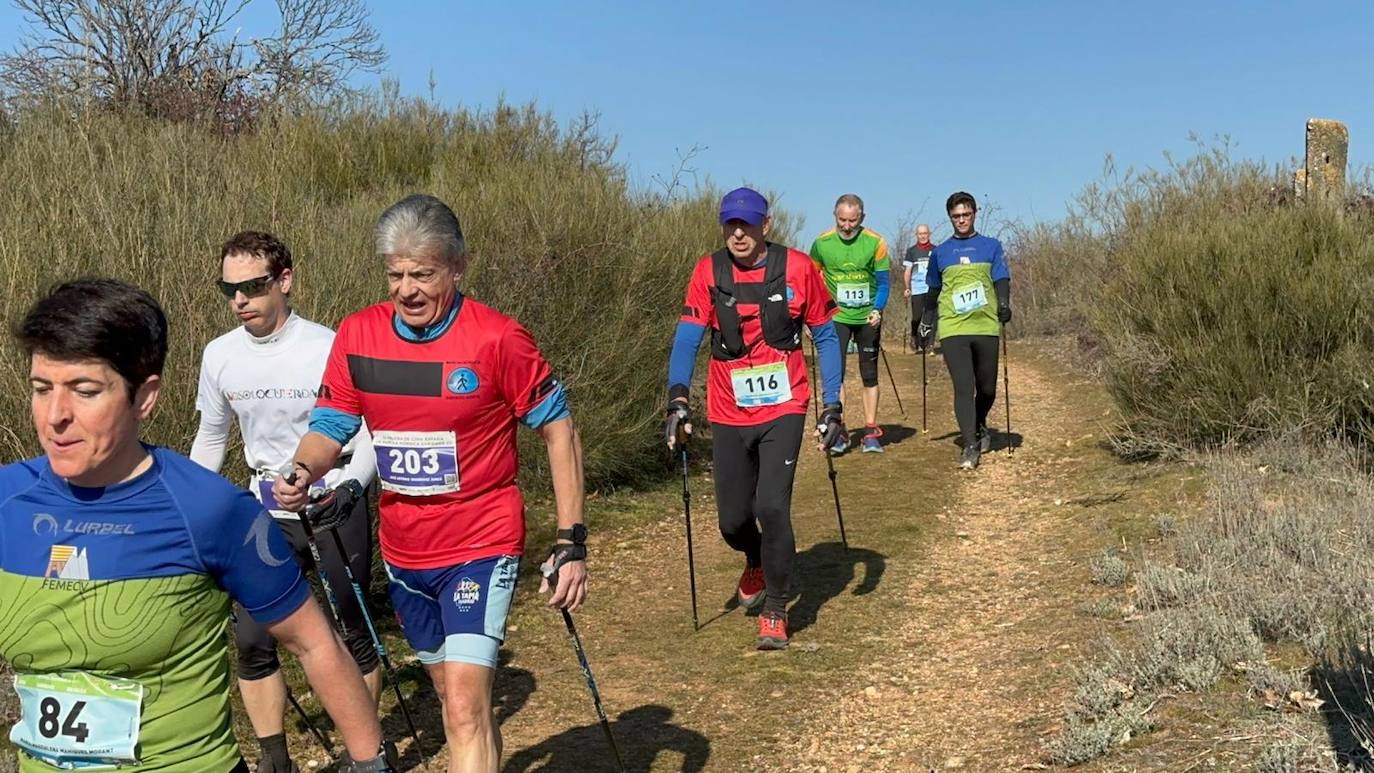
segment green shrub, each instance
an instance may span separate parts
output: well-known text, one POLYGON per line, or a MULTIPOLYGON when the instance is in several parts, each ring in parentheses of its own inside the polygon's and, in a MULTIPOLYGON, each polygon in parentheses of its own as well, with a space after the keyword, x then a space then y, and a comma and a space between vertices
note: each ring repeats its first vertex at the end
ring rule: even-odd
MULTIPOLYGON (((218 245, 231 233, 248 227, 275 231, 290 245, 298 260, 297 308, 306 317, 334 326, 346 314, 386 298, 382 268, 370 245, 371 229, 382 209, 412 191, 431 192, 448 202, 460 216, 473 255, 463 291, 524 322, 568 385, 583 440, 588 478, 593 487, 637 482, 666 469, 655 442, 668 346, 693 260, 719 243, 714 193, 706 189, 669 196, 634 189, 592 119, 564 128, 533 107, 500 105, 487 112, 441 111, 422 103, 366 100, 320 113, 268 122, 255 134, 224 138, 190 127, 119 114, 24 113, 0 139, 0 277, 6 290, 6 321, 13 323, 43 286, 80 275, 101 274, 128 279, 150 290, 164 304, 172 324, 172 339, 163 401, 147 438, 185 452, 195 432, 195 374, 203 344, 236 324, 215 288, 218 245)), ((26 416, 26 364, 5 341, 0 376, 11 387, 0 401, 5 416, 26 416)), ((37 452, 27 421, 11 421, 0 435, 0 452, 6 460, 37 452)), ((542 466, 545 454, 532 433, 523 433, 526 472, 542 466)), ((779 213, 782 240, 790 234, 786 213, 779 213)))
POLYGON ((1225 148, 1206 150, 1163 171, 1117 173, 1110 166, 1104 179, 1085 188, 1066 221, 1022 231, 1014 241, 1018 294, 1027 325, 1078 336, 1100 367, 1125 421, 1117 443, 1122 453, 1148 455, 1247 442, 1292 429, 1319 436, 1346 435, 1368 440, 1374 420, 1374 333, 1365 299, 1374 287, 1374 219, 1360 211, 1297 203, 1283 193, 1281 176, 1259 164, 1230 160, 1225 148))

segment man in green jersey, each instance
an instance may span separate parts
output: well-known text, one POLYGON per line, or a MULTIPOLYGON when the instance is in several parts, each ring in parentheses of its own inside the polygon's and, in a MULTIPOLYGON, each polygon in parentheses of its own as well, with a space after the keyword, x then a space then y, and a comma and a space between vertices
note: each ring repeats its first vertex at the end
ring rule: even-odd
MULTIPOLYGON (((863 452, 882 452, 881 430, 877 423, 878 393, 878 372, 882 311, 887 301, 890 285, 890 265, 887 245, 883 237, 862 225, 865 216, 862 198, 854 194, 844 194, 837 199, 834 210, 836 226, 820 235, 811 246, 810 257, 822 272, 826 285, 839 309, 834 321, 839 338, 842 358, 847 362, 847 351, 850 340, 857 342, 860 378, 862 382, 865 431, 861 442, 863 452)), ((848 447, 847 432, 832 449, 832 453, 843 453, 848 447)))
POLYGON ((946 207, 955 234, 932 250, 927 268, 927 291, 923 318, 918 332, 928 350, 933 343, 937 329, 953 388, 955 413, 963 444, 960 467, 969 471, 977 467, 981 455, 990 450, 992 439, 986 421, 996 398, 999 344, 1004 325, 1012 319, 1010 300, 1010 273, 1001 241, 976 233, 977 203, 971 194, 961 191, 949 196, 946 207))
POLYGON ((230 674, 224 632, 232 598, 298 658, 315 694, 333 719, 352 761, 344 771, 390 771, 380 752, 382 737, 372 698, 353 659, 314 600, 281 530, 253 496, 173 451, 140 442, 140 431, 158 403, 168 342, 166 317, 150 294, 120 281, 96 279, 71 281, 42 296, 16 328, 19 346, 29 357, 32 421, 43 455, 0 467, 0 654, 13 668, 22 715, 8 736, 19 750, 21 773, 120 767, 163 773, 248 773, 233 732, 229 700, 230 674))

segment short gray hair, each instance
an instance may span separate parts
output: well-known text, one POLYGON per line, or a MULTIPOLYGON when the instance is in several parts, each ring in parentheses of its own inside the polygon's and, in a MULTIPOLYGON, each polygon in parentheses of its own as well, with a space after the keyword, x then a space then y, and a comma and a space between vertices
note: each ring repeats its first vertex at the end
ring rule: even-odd
POLYGON ((834 207, 836 210, 842 205, 849 205, 856 206, 861 214, 864 213, 864 207, 863 200, 857 194, 847 193, 842 195, 837 199, 834 207))
POLYGON ((433 196, 422 194, 412 194, 391 206, 381 214, 374 231, 375 250, 379 256, 417 256, 421 255, 441 257, 454 264, 466 255, 465 242, 457 216, 445 203, 433 196))

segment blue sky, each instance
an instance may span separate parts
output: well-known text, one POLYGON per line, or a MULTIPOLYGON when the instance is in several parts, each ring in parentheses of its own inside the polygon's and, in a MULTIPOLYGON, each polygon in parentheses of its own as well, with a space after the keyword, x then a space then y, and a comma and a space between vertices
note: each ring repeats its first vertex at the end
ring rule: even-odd
MULTIPOLYGON (((1374 49, 1367 37, 1374 24, 1374 4, 1351 2, 1068 2, 826 3, 488 2, 397 1, 372 3, 373 17, 391 57, 387 70, 406 93, 427 94, 431 72, 440 102, 469 107, 532 100, 564 118, 589 110, 600 112, 602 128, 620 137, 619 155, 641 185, 673 173, 680 153, 701 146, 692 164, 700 178, 726 188, 747 182, 781 193, 781 204, 806 216, 802 242, 832 224, 829 211, 837 194, 853 190, 866 199, 869 225, 893 239, 897 220, 924 207, 924 217, 948 232, 941 205, 950 191, 967 189, 1011 219, 1057 220, 1071 195, 1099 174, 1108 152, 1123 166, 1161 165, 1163 152, 1188 153, 1188 135, 1229 135, 1238 155, 1280 163, 1301 154, 1307 117, 1343 119, 1352 130, 1351 164, 1366 164, 1374 134, 1374 49)), ((7 5, 0 9, 0 48, 12 46, 18 15, 7 5)), ((272 2, 256 0, 246 27, 271 17, 272 2)))

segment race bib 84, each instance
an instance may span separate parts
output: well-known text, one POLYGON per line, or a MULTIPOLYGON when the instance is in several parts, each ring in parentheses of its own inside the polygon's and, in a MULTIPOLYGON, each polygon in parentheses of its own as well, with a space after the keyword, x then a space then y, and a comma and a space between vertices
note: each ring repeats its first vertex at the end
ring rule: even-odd
POLYGON ((143 692, 142 685, 129 680, 104 678, 84 672, 74 671, 44 674, 17 674, 14 681, 22 709, 20 721, 11 730, 10 741, 33 756, 55 767, 80 770, 111 767, 136 763, 143 692))

